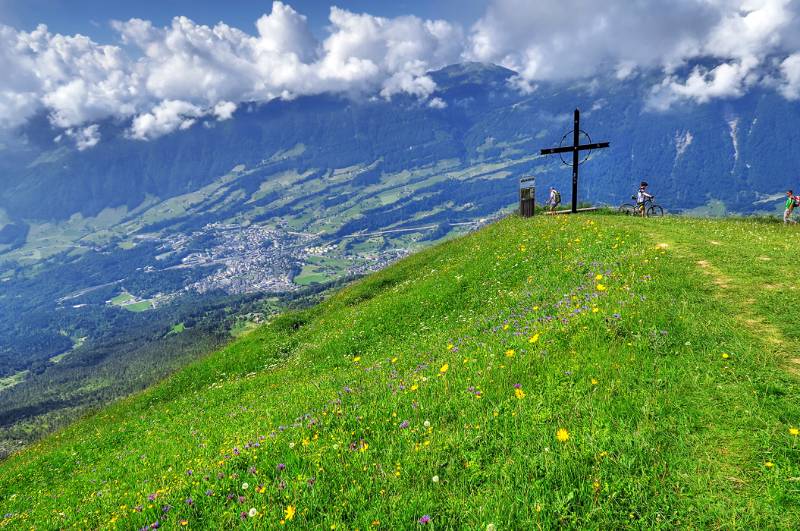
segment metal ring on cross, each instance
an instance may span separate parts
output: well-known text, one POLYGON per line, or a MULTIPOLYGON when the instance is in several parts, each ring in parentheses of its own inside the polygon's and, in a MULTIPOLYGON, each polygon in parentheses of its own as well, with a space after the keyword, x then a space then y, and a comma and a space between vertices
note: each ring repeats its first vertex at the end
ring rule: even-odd
MULTIPOLYGON (((589 135, 583 130, 579 130, 579 144, 592 144, 591 139, 589 135), (581 135, 586 136, 587 142, 580 141, 581 135)), ((574 130, 571 130, 563 136, 559 144, 559 148, 564 146, 564 142, 568 137, 571 138, 573 134, 574 130)), ((588 159, 590 155, 592 150, 587 150, 585 155, 582 160, 579 161, 578 165, 585 163, 588 159)), ((563 157, 563 153, 559 153, 559 156, 563 164, 568 166, 572 166, 572 160, 565 161, 563 157)))

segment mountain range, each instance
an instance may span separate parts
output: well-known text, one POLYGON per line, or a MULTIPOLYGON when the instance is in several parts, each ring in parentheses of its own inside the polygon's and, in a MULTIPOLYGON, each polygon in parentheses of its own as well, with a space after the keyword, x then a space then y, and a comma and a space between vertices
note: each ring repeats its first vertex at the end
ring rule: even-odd
POLYGON ((519 177, 535 176, 540 204, 553 184, 569 202, 570 170, 556 157, 541 157, 538 150, 558 144, 570 128, 574 107, 582 110, 582 127, 594 141, 610 141, 610 149, 593 152, 581 171, 580 201, 614 206, 628 199, 643 178, 668 212, 776 214, 785 188, 797 187, 793 149, 799 140, 800 107, 772 91, 760 87, 739 98, 653 110, 648 96, 659 77, 642 73, 620 80, 612 74, 591 81, 543 82, 526 94, 513 87, 515 72, 495 65, 466 62, 429 73, 438 88, 426 101, 408 95, 385 98, 330 94, 241 105, 229 120, 198 122, 148 142, 128 137, 128 124, 111 120, 98 124, 99 143, 79 149, 70 136, 52 126, 46 114, 36 117, 0 146, 0 355, 0 428, 52 410, 73 410, 138 389, 223 342, 228 328, 243 325, 235 312, 243 308, 260 319, 285 302, 324 290, 329 284, 376 270, 434 241, 468 231, 514 209, 519 177))
POLYGON ((468 186, 480 189, 476 208, 485 214, 513 202, 513 181, 523 174, 536 174, 542 187, 551 183, 564 187, 570 172, 560 170, 558 160, 537 158, 538 149, 557 142, 570 128, 569 112, 577 106, 583 110, 585 130, 594 138, 612 141, 612 150, 594 155, 581 186, 582 200, 613 204, 625 198, 638 179, 647 177, 669 210, 685 210, 704 205, 711 199, 721 200, 731 210, 743 212, 763 210, 761 200, 791 184, 795 174, 790 150, 797 140, 798 106, 767 90, 755 90, 739 99, 687 105, 661 112, 647 109, 648 88, 654 84, 645 74, 621 81, 611 76, 590 82, 542 83, 530 94, 523 94, 508 84, 515 72, 496 66, 468 62, 430 73, 438 87, 428 104, 410 97, 360 99, 325 95, 241 106, 230 121, 201 123, 152 141, 127 139, 123 123, 106 122, 100 125, 101 141, 90 149, 78 150, 42 116, 25 126, 22 145, 5 147, 17 151, 2 164, 0 207, 17 224, 70 219, 75 213, 90 219, 107 209, 125 207, 127 215, 146 204, 197 191, 239 166, 259 171, 228 189, 246 194, 225 215, 241 212, 255 189, 271 176, 287 169, 315 172, 303 181, 308 184, 337 169, 359 166, 363 170, 351 184, 363 188, 396 174, 446 163, 448 169, 466 169, 489 163, 502 164, 508 173, 471 176, 468 186))

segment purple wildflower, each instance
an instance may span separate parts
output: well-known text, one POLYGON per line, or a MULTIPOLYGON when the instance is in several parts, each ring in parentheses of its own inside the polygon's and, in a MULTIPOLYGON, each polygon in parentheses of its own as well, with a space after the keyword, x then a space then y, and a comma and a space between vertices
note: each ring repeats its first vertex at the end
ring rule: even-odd
POLYGON ((408 428, 409 424, 409 420, 405 420, 401 422, 399 426, 400 429, 404 429, 408 428))
POLYGON ((418 523, 424 525, 430 523, 431 519, 432 518, 428 515, 423 515, 423 516, 419 518, 418 523))
POLYGON ((277 468, 278 471, 281 471, 285 470, 286 466, 284 463, 279 463, 276 468, 277 468))

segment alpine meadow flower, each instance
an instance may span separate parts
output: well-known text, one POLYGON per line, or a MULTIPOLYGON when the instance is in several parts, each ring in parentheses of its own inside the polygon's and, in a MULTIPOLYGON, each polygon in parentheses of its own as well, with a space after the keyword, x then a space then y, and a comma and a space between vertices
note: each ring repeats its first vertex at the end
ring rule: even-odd
POLYGON ((556 433, 556 437, 558 441, 564 443, 568 441, 570 437, 568 430, 564 428, 559 428, 556 433))

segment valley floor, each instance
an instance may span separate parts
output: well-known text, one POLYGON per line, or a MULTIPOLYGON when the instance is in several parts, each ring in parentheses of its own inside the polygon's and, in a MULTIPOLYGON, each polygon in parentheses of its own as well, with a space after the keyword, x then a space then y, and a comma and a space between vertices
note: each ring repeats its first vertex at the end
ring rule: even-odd
POLYGON ((651 220, 604 215, 505 219, 473 234, 423 251, 344 289, 316 308, 283 315, 150 389, 87 418, 0 463, 0 528, 137 528, 156 525, 195 528, 265 528, 398 529, 418 527, 496 529, 575 527, 603 528, 740 527, 792 528, 800 519, 800 358, 794 331, 800 319, 796 282, 800 274, 797 228, 759 221, 670 218, 651 220))

